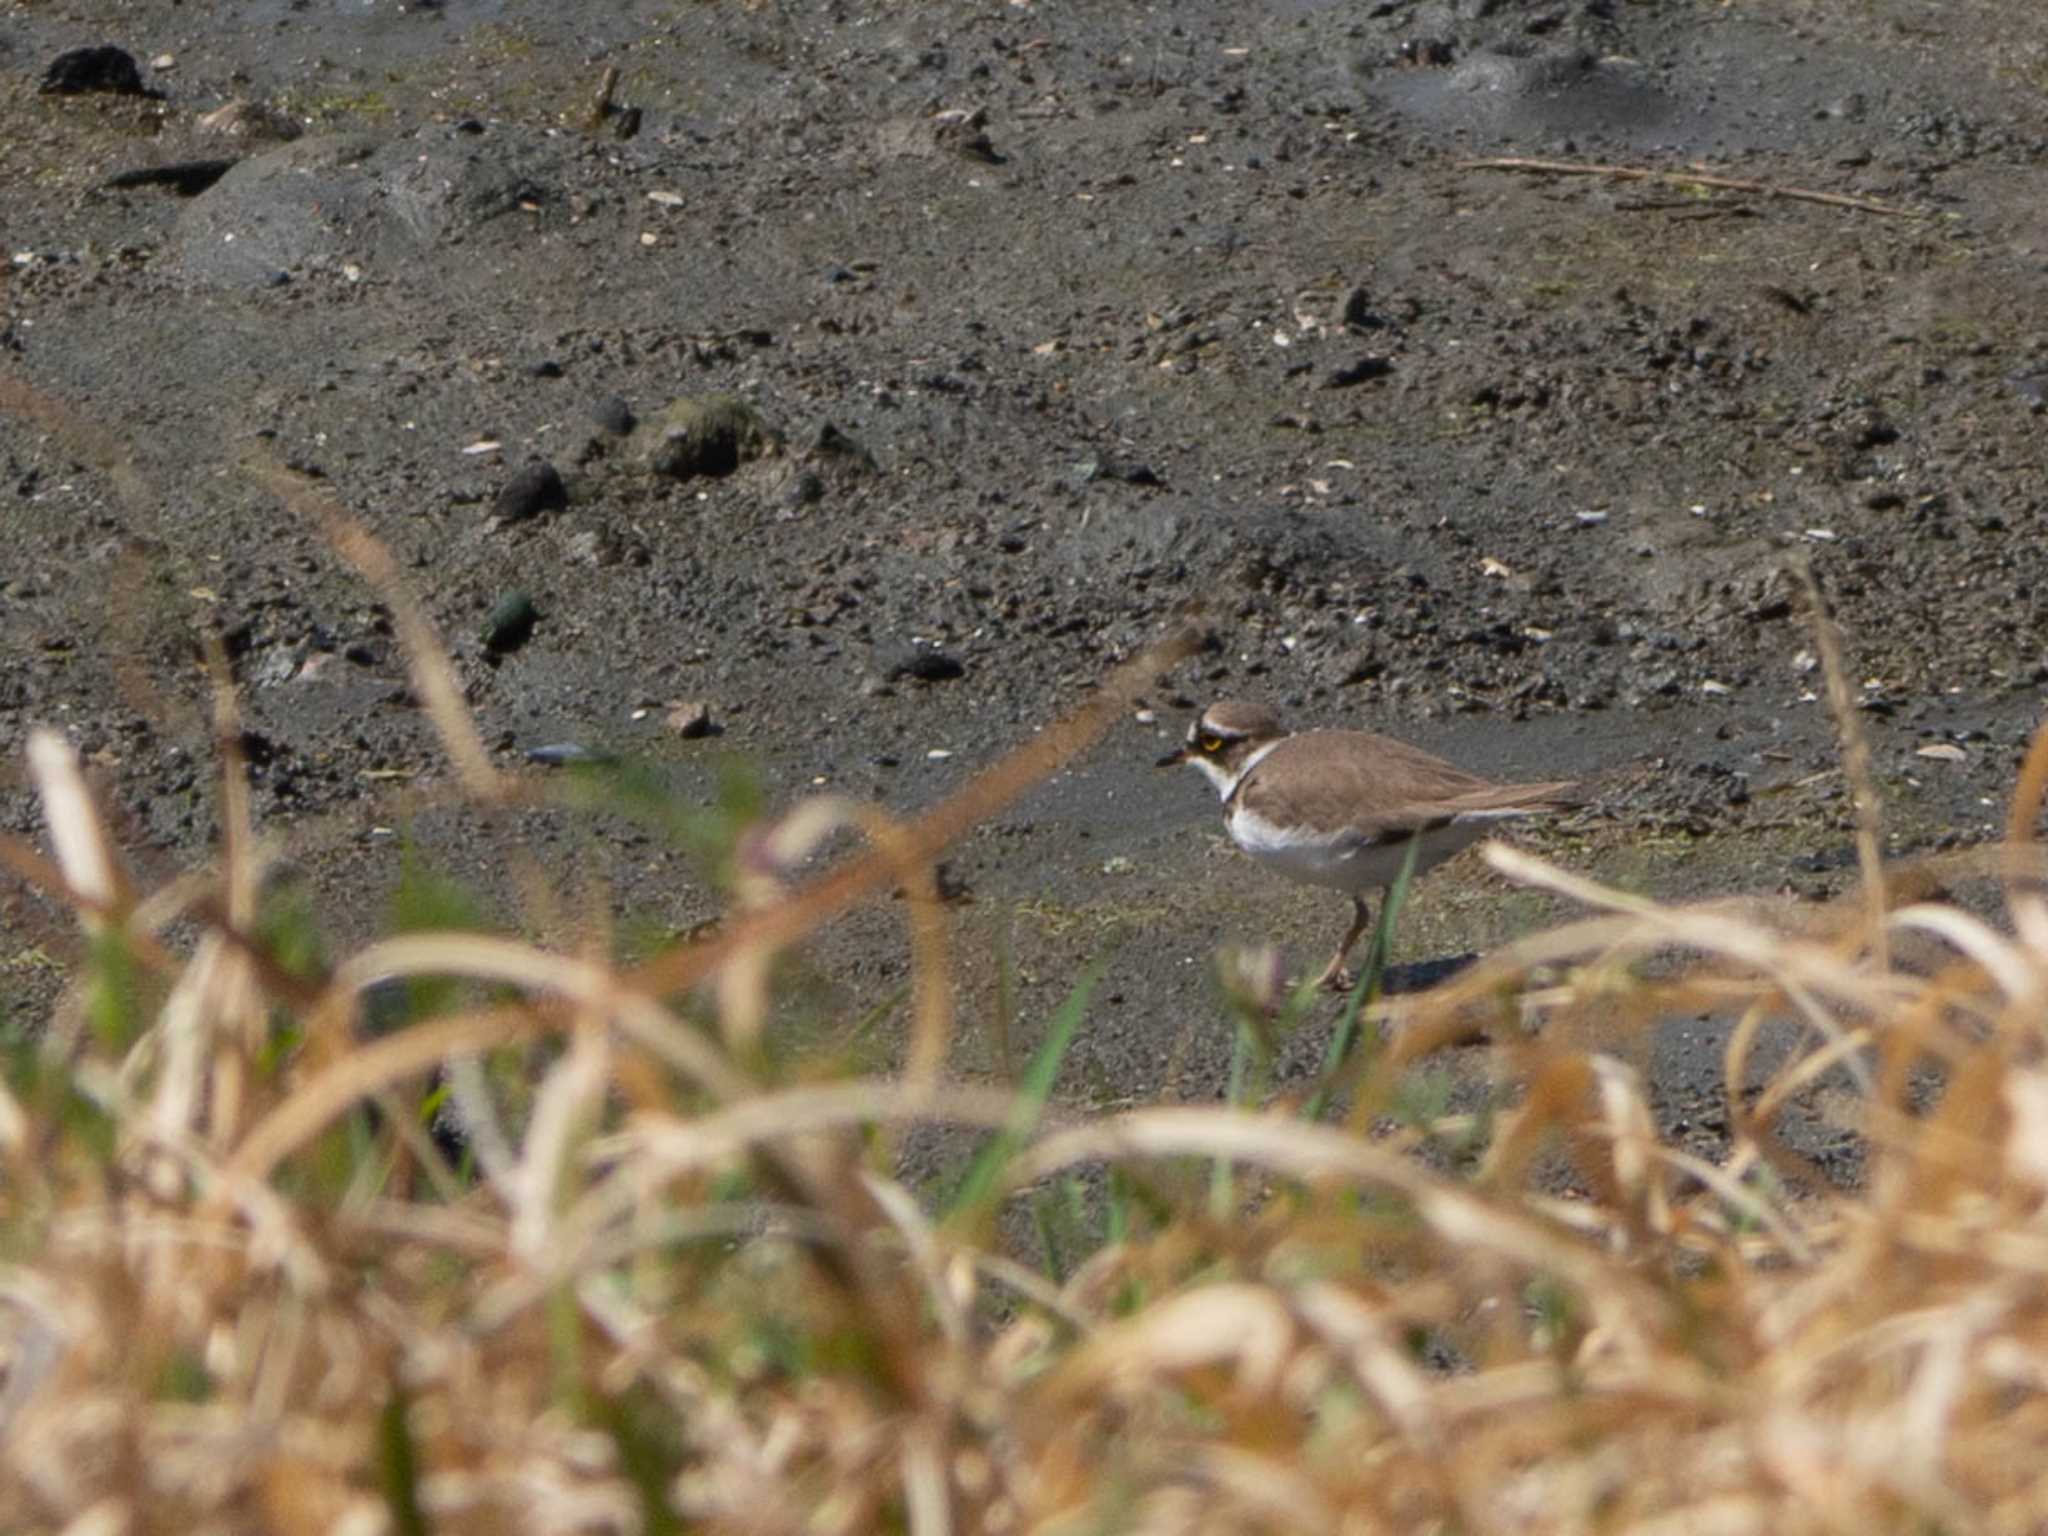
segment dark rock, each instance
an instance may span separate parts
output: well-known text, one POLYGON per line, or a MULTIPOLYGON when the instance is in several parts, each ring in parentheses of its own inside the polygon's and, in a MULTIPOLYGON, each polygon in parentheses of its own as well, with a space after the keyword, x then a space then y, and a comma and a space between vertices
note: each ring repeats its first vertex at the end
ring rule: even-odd
POLYGON ((539 619, 540 614, 530 595, 518 590, 502 598, 491 610, 480 633, 480 638, 487 652, 496 657, 515 652, 529 640, 539 619))
POLYGON ((181 196, 196 196, 211 187, 238 162, 236 158, 213 158, 176 162, 158 166, 137 168, 118 173, 104 183, 105 188, 118 190, 155 185, 168 186, 181 196))
POLYGON ((1341 323, 1348 328, 1363 330, 1384 328, 1387 324, 1386 319, 1373 311, 1367 290, 1361 286, 1354 287, 1346 294, 1341 311, 1341 323))
POLYGON ((1332 370, 1323 380, 1323 388, 1338 388, 1351 386, 1390 374, 1393 368, 1391 360, 1382 356, 1368 354, 1332 370))
POLYGON ((837 460, 848 465, 871 471, 876 468, 875 460, 864 445, 828 420, 821 423, 806 452, 806 457, 814 461, 824 459, 837 460))
POLYGON ((984 109, 977 108, 972 110, 955 109, 938 112, 932 120, 933 141, 939 149, 988 164, 1003 164, 1003 157, 995 150, 985 129, 986 113, 984 109))
POLYGON ((563 742, 528 749, 524 754, 526 760, 545 766, 556 767, 582 765, 601 765, 615 763, 617 759, 615 755, 586 747, 579 743, 563 742))
POLYGON ((685 739, 696 739, 719 733, 719 728, 713 719, 708 705, 698 699, 674 703, 665 718, 666 728, 685 739))
POLYGON ((876 654, 875 670, 886 682, 906 677, 929 683, 953 680, 964 676, 966 668, 958 659, 937 648, 909 642, 879 648, 876 654))
POLYGON ((1117 481, 1140 486, 1159 487, 1165 482, 1149 464, 1114 459, 1106 455, 1098 455, 1082 461, 1075 466, 1076 478, 1085 484, 1100 481, 1117 481))
POLYGON ((816 471, 804 470, 794 476, 784 494, 784 502, 791 510, 814 504, 823 498, 826 488, 825 480, 816 471))
POLYGON ((98 92, 139 96, 151 94, 145 90, 134 58, 123 49, 109 44, 72 49, 58 55, 50 64, 40 85, 41 93, 66 95, 98 92))
POLYGON ((562 364, 553 359, 540 359, 527 366, 527 372, 530 377, 546 379, 560 378, 563 374, 562 364))
POLYGON ((592 419, 602 428, 619 436, 629 435, 637 424, 637 419, 629 405, 623 397, 613 395, 600 400, 592 409, 592 419))
POLYGON ((569 504, 566 488, 555 466, 545 461, 534 461, 523 468, 501 488, 496 498, 494 512, 500 522, 510 524, 524 521, 546 512, 565 510, 569 504))

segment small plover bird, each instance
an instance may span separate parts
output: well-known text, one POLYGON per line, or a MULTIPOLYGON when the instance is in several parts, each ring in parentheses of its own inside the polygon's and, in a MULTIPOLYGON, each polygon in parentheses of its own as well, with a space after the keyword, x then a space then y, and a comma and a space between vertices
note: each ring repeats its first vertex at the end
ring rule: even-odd
POLYGON ((1493 823, 1571 808, 1581 803, 1571 781, 1504 784, 1485 779, 1399 740, 1362 731, 1324 730, 1289 733, 1272 711, 1255 703, 1214 703, 1191 725, 1184 745, 1159 760, 1158 767, 1191 764, 1207 777, 1222 797, 1226 827, 1234 842, 1257 861, 1296 881, 1342 890, 1354 900, 1353 922, 1317 983, 1326 989, 1349 990, 1344 961, 1371 921, 1366 892, 1386 888, 1397 878, 1416 840, 1414 872, 1420 874, 1478 840, 1493 823))

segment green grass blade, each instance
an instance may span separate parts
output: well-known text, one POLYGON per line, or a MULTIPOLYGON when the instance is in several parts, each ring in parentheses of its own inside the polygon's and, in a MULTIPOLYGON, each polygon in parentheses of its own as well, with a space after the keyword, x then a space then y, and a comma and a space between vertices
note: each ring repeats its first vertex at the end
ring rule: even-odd
POLYGON ((1410 839, 1401 869, 1389 889, 1369 946, 1367 962, 1350 994, 1324 1060, 1321 1083, 1304 1108, 1304 1118, 1320 1122, 1334 1097, 1335 1078, 1359 1042, 1358 1020, 1366 1003, 1377 997, 1390 956, 1393 930, 1413 876, 1421 845, 1420 837, 1410 839))
POLYGON ((422 1508, 419 1494, 420 1464, 409 1421, 410 1398, 402 1388, 395 1388, 379 1417, 377 1443, 379 1479, 395 1536, 428 1536, 431 1528, 422 1508))
POLYGON ((948 1217, 978 1209, 986 1203, 1005 1167, 1037 1122, 1058 1075, 1064 1056, 1085 1014, 1090 999, 1106 968, 1105 960, 1090 964, 1055 1013, 1046 1037, 1034 1055, 1019 1085, 1009 1124, 981 1147, 945 1211, 948 1217))
MULTIPOLYGON (((1241 1020, 1234 1035, 1226 1102, 1233 1108, 1242 1107, 1247 1071, 1254 1044, 1250 1024, 1241 1020)), ((1228 1157, 1218 1157, 1212 1165, 1209 1196, 1211 1217, 1220 1222, 1229 1221, 1233 1204, 1234 1164, 1228 1157)))

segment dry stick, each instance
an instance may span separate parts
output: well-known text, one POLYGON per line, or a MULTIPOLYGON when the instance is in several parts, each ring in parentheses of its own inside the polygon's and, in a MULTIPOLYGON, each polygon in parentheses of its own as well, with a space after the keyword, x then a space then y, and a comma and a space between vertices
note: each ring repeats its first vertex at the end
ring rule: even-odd
POLYGON ((2010 803, 2006 833, 2006 868, 2003 875, 2008 907, 2021 940, 2038 952, 2048 952, 2048 901, 2044 901, 2035 835, 2044 797, 2048 792, 2048 722, 2038 728, 2024 762, 2010 803), (2029 878, 2029 865, 2035 871, 2029 878))
POLYGON ((417 691, 469 793, 481 803, 497 803, 509 797, 510 784, 493 768, 489 754, 462 704, 462 690, 420 602, 400 576, 389 551, 332 496, 267 452, 259 449, 244 461, 249 472, 294 510, 315 520, 334 547, 390 604, 417 691))
POLYGON ((609 119, 615 110, 614 99, 621 72, 616 64, 608 64, 603 73, 600 83, 585 117, 585 131, 595 132, 609 119))
POLYGON ((1598 175, 1623 180, 1653 181, 1676 186, 1697 186, 1802 201, 1891 216, 1925 217, 1924 211, 1853 196, 1705 173, 1668 171, 1645 167, 1559 161, 1522 157, 1495 157, 1456 162, 1461 170, 1497 170, 1553 175, 1598 175))
POLYGON ((117 437, 75 411, 67 402, 39 391, 16 377, 0 377, 0 411, 33 423, 49 432, 66 453, 81 463, 108 475, 121 498, 140 513, 154 505, 154 500, 131 455, 117 437))
POLYGON ((1887 893, 1879 840, 1882 805, 1872 773, 1872 758, 1845 672, 1838 631, 1826 607, 1808 561, 1800 555, 1787 564, 1810 604, 1812 629, 1823 666, 1829 702, 1841 739, 1845 772, 1850 784, 1857 817, 1857 849, 1868 914, 1869 942, 1877 971, 1888 971, 1887 893))

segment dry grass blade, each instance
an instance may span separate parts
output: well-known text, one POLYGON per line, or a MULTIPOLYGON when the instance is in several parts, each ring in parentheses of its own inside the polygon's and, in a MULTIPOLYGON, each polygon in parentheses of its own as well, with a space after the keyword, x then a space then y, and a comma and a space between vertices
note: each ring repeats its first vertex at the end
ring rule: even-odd
POLYGON ((78 897, 81 916, 89 929, 96 929, 123 899, 124 889, 112 850, 72 747, 60 734, 45 727, 31 731, 28 743, 29 763, 44 809, 63 884, 78 897))
POLYGON ((1652 181, 1669 185, 1736 191, 1892 216, 1913 217, 1923 216, 1910 208, 1846 194, 1807 189, 1697 171, 1670 171, 1647 167, 1562 161, 1525 157, 1494 157, 1460 162, 1460 170, 1496 170, 1558 176, 1596 176, 1619 180, 1652 181))
POLYGON ((2008 812, 2006 840, 2010 863, 2006 873, 2007 903, 2016 927, 2030 949, 2038 953, 2048 952, 2048 897, 2044 897, 2038 858, 2037 831, 2044 798, 2048 796, 2048 722, 2044 722, 2035 732, 2021 769, 2008 812))
POLYGON ((387 549, 331 495, 266 452, 256 452, 247 460, 247 471, 294 510, 316 521, 338 553, 366 578, 391 607, 398 634, 406 650, 416 690, 468 792, 479 804, 497 804, 511 797, 511 786, 499 775, 463 703, 460 685, 420 602, 400 574, 387 549))
POLYGON ((1869 743, 1858 715, 1841 650, 1841 639, 1808 561, 1793 561, 1791 569, 1807 600, 1815 642, 1823 667, 1829 703, 1841 739, 1844 770, 1851 785, 1857 819, 1856 845, 1868 915, 1866 940, 1874 946, 1876 967, 1881 970, 1888 966, 1884 919, 1888 900, 1879 838, 1883 807, 1873 774, 1869 743))

